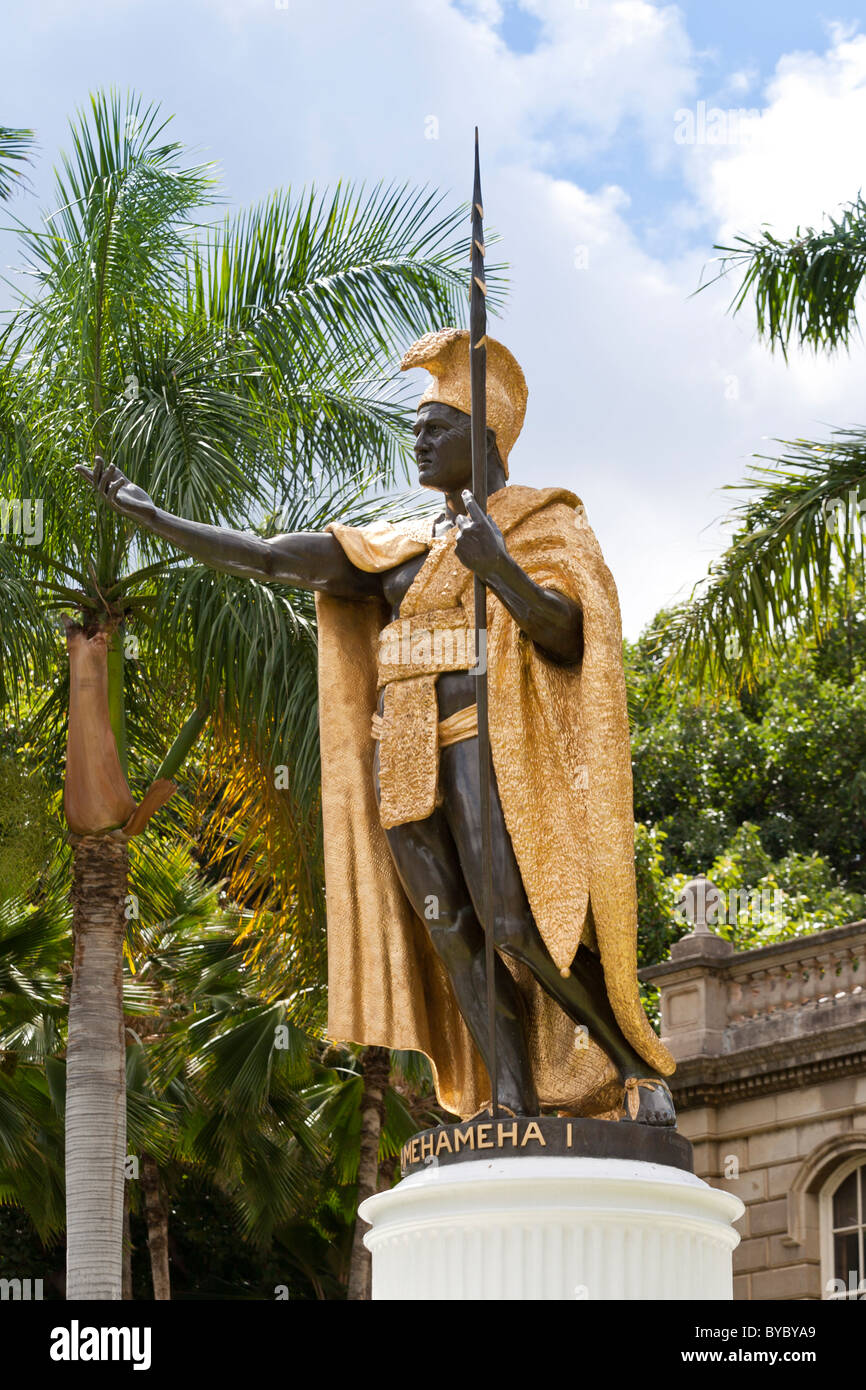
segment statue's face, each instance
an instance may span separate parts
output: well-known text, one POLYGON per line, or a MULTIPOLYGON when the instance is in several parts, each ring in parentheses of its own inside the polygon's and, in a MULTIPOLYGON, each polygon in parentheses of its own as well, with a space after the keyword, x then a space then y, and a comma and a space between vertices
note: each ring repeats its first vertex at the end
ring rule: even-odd
POLYGON ((471 485, 471 423, 468 415, 450 406, 436 402, 429 402, 419 407, 414 428, 415 438, 415 454, 418 466, 419 483, 423 486, 446 492, 454 492, 471 485))

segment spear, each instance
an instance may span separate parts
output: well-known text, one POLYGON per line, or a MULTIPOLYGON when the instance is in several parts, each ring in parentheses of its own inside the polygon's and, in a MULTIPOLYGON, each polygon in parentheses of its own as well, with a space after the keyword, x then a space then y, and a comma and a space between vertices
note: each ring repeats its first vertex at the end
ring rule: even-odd
MULTIPOLYGON (((498 1083, 496 1050, 495 949, 491 818, 491 766, 488 709, 486 586, 476 574, 474 581, 476 685, 480 795, 482 875, 482 924, 485 934, 485 948, 488 1030, 488 1050, 492 1113, 494 1119, 498 1114, 498 1083)), ((471 218, 470 354, 472 490, 476 503, 483 512, 487 513, 486 332, 486 283, 484 265, 485 254, 480 172, 478 131, 475 127, 474 181, 471 218)))

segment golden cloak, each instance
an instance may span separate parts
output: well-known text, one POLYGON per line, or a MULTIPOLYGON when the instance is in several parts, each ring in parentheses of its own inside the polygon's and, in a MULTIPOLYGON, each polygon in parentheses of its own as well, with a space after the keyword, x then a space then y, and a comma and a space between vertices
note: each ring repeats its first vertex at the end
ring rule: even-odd
MULTIPOLYGON (((640 1001, 637 978, 632 770, 616 587, 577 497, 565 490, 506 486, 489 499, 489 512, 505 535, 509 552, 534 581, 579 601, 584 614, 584 657, 578 667, 560 667, 541 654, 494 595, 488 594, 488 681, 491 748, 503 812, 535 921, 558 968, 570 966, 581 940, 600 953, 608 995, 621 1029, 637 1052, 662 1076, 674 1071, 673 1059, 651 1028, 640 1001)), ((329 1033, 334 1039, 423 1051, 432 1062, 437 1094, 443 1107, 465 1118, 491 1099, 486 1070, 458 1010, 447 975, 401 886, 379 818, 374 789, 371 718, 377 703, 377 637, 391 617, 384 603, 317 595, 321 748, 329 965, 329 1033)), ((624 1089, 610 1060, 536 984, 527 969, 505 958, 526 1003, 533 1071, 541 1105, 576 1114, 618 1113, 624 1089)), ((430 553, 401 604, 400 618, 462 605, 474 622, 472 576, 455 555, 456 531, 434 539, 431 520, 353 528, 334 523, 330 528, 353 563, 367 571, 385 570, 426 550, 430 553)))

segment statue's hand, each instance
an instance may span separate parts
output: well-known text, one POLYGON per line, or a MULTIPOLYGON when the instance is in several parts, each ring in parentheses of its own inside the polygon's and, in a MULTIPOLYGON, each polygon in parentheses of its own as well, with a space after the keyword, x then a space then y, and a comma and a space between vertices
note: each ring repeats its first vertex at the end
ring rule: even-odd
POLYGON ((107 466, 101 455, 96 455, 92 472, 80 463, 75 469, 90 481, 98 496, 106 501, 120 514, 141 525, 147 525, 155 513, 155 504, 145 491, 133 483, 114 465, 107 466))
POLYGON ((470 492, 466 490, 462 493, 468 516, 457 516, 456 523, 459 534, 455 544, 456 554, 463 564, 480 578, 485 581, 500 570, 503 561, 507 561, 508 554, 502 533, 494 521, 482 511, 470 492))

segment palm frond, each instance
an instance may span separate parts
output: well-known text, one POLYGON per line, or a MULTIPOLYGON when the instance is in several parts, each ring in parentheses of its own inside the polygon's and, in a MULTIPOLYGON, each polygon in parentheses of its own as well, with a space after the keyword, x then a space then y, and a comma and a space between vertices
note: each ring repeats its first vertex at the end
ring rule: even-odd
POLYGON ((14 191, 26 185, 23 166, 31 162, 35 139, 34 133, 31 129, 0 126, 0 201, 4 201, 11 197, 14 191))
POLYGON ((766 228, 758 238, 736 237, 733 246, 715 246, 722 254, 720 276, 739 271, 743 276, 730 308, 735 312, 741 311, 753 295, 758 333, 772 347, 779 347, 785 356, 791 343, 805 344, 819 351, 848 346, 853 333, 858 330, 857 300, 866 272, 866 202, 860 195, 836 217, 828 217, 825 229, 799 228, 791 239, 780 239, 766 228))
POLYGON ((54 1104, 46 1073, 38 1066, 21 1064, 9 1072, 0 1069, 0 1204, 13 1204, 25 1209, 42 1241, 46 1241, 62 1228, 64 1219, 63 1119, 54 1104))
MULTIPOLYGON (((365 354, 374 343, 385 357, 393 357, 396 346, 438 324, 457 321, 463 315, 469 245, 468 233, 459 234, 467 210, 442 211, 442 198, 427 189, 381 184, 372 189, 339 184, 333 192, 319 194, 315 188, 277 193, 266 202, 224 225, 190 260, 188 286, 190 313, 209 322, 247 329, 278 360, 284 361, 287 349, 304 353, 309 362, 324 343, 338 341, 347 356, 362 342, 365 354)), ((491 268, 492 302, 496 302, 500 275, 491 268)))
POLYGON ((744 485, 756 495, 734 511, 735 533, 729 546, 693 595, 690 603, 674 611, 660 637, 669 647, 668 671, 680 675, 686 674, 711 688, 737 688, 753 679, 762 660, 780 651, 793 634, 821 636, 835 589, 841 581, 862 574, 864 522, 866 514, 866 430, 835 431, 828 443, 792 442, 784 457, 753 467, 744 485))
POLYGON ((0 708, 7 706, 17 707, 18 698, 24 689, 33 685, 35 674, 50 664, 58 649, 58 634, 51 624, 33 586, 22 573, 18 557, 21 552, 0 535, 0 610, 4 614, 0 626, 0 708))

